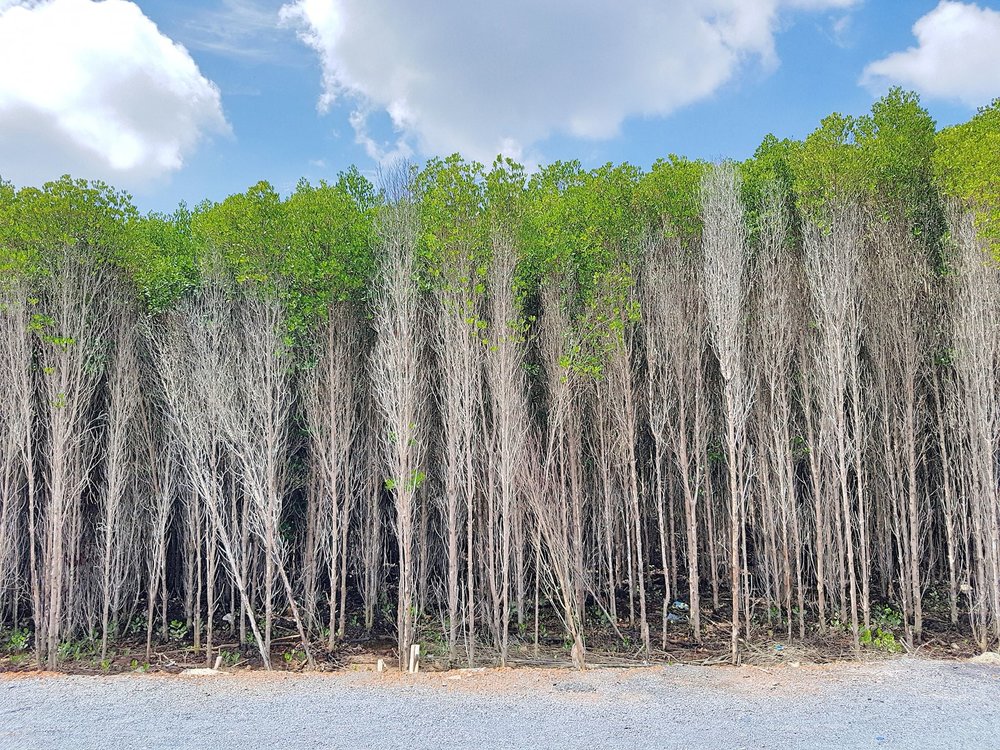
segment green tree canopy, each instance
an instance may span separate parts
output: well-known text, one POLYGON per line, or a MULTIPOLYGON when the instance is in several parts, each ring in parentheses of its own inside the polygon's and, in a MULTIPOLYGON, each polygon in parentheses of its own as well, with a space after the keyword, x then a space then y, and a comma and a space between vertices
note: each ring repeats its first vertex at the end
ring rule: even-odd
POLYGON ((990 244, 995 254, 1000 258, 1000 166, 1000 97, 984 107, 968 122, 944 129, 935 136, 936 147, 933 157, 934 172, 942 193, 951 198, 960 200, 976 212, 979 229, 990 244))

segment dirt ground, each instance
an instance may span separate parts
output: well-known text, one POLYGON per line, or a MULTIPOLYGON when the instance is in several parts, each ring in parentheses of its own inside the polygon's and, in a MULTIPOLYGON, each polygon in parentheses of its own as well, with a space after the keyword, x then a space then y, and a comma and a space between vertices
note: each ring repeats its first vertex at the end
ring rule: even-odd
MULTIPOLYGON (((870 644, 855 652, 847 627, 832 627, 819 634, 812 626, 805 639, 789 637, 781 623, 755 625, 751 639, 741 641, 741 664, 757 666, 824 664, 846 661, 868 662, 905 656, 957 661, 975 656, 979 651, 971 638, 944 621, 928 620, 920 646, 910 650, 900 636, 887 646, 870 644)), ((239 642, 223 630, 214 646, 211 665, 204 654, 186 643, 156 640, 150 659, 146 659, 144 639, 135 636, 115 642, 103 660, 94 641, 80 641, 60 655, 59 671, 69 674, 179 673, 188 668, 212 666, 221 653, 227 670, 255 670, 264 667, 255 647, 239 642)), ((621 626, 619 633, 594 627, 587 637, 587 664, 599 667, 636 667, 652 664, 714 665, 730 663, 730 626, 727 618, 704 616, 702 643, 694 642, 685 624, 668 626, 666 643, 661 640, 659 631, 652 629, 653 652, 647 661, 638 648, 638 635, 621 626)), ((361 629, 352 630, 329 651, 322 643, 311 644, 314 663, 310 670, 295 633, 290 630, 273 638, 272 669, 284 672, 362 670, 374 667, 379 659, 390 665, 397 662, 395 641, 386 633, 365 634, 361 629)), ((508 665, 516 667, 572 667, 569 648, 556 623, 549 623, 536 647, 531 633, 512 637, 508 665)), ((499 658, 488 646, 477 646, 472 659, 461 644, 453 656, 442 642, 436 622, 427 622, 419 638, 423 652, 420 668, 428 672, 496 664, 499 658)), ((32 655, 26 651, 14 652, 0 648, 0 673, 37 671, 32 655)))

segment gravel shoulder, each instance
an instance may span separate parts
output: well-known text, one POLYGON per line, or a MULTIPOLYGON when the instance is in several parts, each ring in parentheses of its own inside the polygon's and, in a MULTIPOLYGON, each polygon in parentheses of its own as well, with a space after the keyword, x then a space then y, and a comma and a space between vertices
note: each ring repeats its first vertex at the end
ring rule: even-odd
POLYGON ((584 673, 537 669, 462 671, 405 675, 397 673, 347 672, 330 674, 228 673, 206 676, 86 676, 30 674, 0 676, 0 748, 15 750, 81 750, 115 748, 254 750, 275 747, 284 750, 382 748, 670 748, 1000 748, 1000 666, 903 658, 876 662, 793 667, 728 667, 658 666, 632 669, 595 669, 584 673))

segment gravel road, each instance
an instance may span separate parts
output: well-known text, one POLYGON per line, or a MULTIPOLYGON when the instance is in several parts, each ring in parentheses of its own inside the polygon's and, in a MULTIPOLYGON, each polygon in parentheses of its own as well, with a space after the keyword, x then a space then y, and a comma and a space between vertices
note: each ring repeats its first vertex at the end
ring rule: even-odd
POLYGON ((386 748, 588 748, 908 748, 1000 748, 1000 666, 901 659, 874 663, 762 668, 661 666, 625 670, 597 669, 582 673, 536 669, 464 671, 415 675, 354 673, 300 675, 239 673, 204 676, 108 676, 0 675, 0 749, 85 750, 103 748, 280 750, 386 748))

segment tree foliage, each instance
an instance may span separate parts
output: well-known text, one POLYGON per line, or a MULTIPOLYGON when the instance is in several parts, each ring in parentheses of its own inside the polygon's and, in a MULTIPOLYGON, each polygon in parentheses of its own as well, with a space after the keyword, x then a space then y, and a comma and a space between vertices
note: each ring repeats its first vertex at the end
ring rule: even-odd
POLYGON ((1000 97, 990 105, 982 108, 967 122, 944 129, 935 135, 936 146, 932 160, 932 167, 940 189, 945 196, 962 201, 976 212, 978 230, 991 244, 994 254, 1000 255, 1000 175, 997 166, 1000 162, 1000 97))

